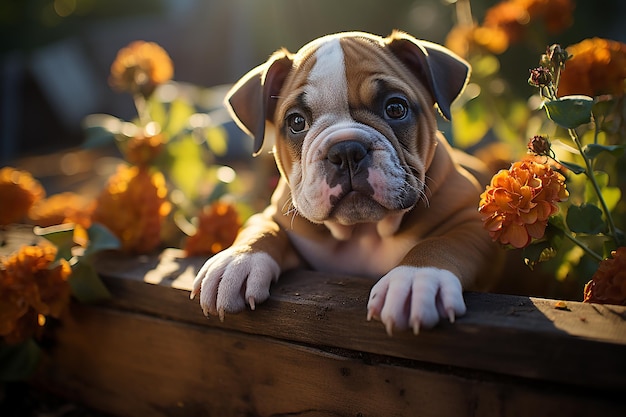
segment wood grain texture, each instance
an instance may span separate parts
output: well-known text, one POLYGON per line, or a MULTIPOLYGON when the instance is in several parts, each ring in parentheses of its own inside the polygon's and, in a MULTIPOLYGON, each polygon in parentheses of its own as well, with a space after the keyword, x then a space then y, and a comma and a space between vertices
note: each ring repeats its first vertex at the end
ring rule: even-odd
POLYGON ((337 351, 333 352, 315 347, 208 326, 190 324, 107 308, 74 305, 71 317, 56 330, 58 343, 39 378, 50 387, 70 394, 73 398, 101 410, 121 416, 185 417, 204 416, 424 416, 475 416, 494 417, 551 415, 580 416, 622 416, 624 401, 605 393, 517 378, 506 378, 488 373, 468 372, 411 361, 396 361, 384 356, 371 356, 357 352, 337 351))
POLYGON ((100 259, 99 268, 114 297, 109 306, 217 329, 228 330, 298 343, 384 356, 497 374, 615 392, 626 390, 626 308, 567 302, 567 310, 555 309, 555 300, 493 294, 466 293, 468 313, 454 324, 444 323, 431 331, 424 331, 417 337, 407 332, 388 337, 379 323, 366 321, 366 301, 373 281, 361 278, 326 275, 309 271, 296 271, 285 274, 273 288, 271 299, 255 310, 227 316, 223 323, 213 317, 207 319, 202 314, 197 302, 188 299, 191 280, 204 260, 181 258, 179 251, 165 251, 160 257, 144 257, 140 263, 136 258, 107 257, 100 259))

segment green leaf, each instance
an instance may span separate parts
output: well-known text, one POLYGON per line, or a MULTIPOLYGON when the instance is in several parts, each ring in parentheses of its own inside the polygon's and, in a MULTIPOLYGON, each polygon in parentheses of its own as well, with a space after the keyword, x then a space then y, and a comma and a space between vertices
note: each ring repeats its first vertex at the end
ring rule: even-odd
POLYGON ((583 204, 580 206, 573 205, 569 207, 566 218, 566 222, 570 230, 575 233, 597 234, 604 231, 606 227, 603 219, 602 218, 602 211, 597 206, 590 204, 583 204))
POLYGON ((594 102, 593 98, 587 96, 577 95, 575 96, 566 96, 559 99, 545 102, 543 105, 546 109, 549 118, 562 127, 569 129, 573 129, 583 124, 589 123, 591 119, 591 112, 594 102))
POLYGON ((577 175, 586 172, 585 168, 581 166, 574 163, 559 160, 558 162, 577 175))
POLYGON ((609 211, 611 211, 617 207, 617 205, 621 199, 622 193, 620 187, 606 187, 601 190, 601 192, 604 200, 606 204, 609 211))
POLYGON ((498 59, 493 55, 489 54, 480 55, 477 59, 472 59, 472 69, 475 75, 479 75, 486 78, 497 73, 500 69, 500 63, 498 59))
POLYGON ((86 138, 82 146, 88 149, 109 145, 115 141, 117 136, 123 131, 126 124, 123 120, 108 114, 91 114, 84 119, 83 126, 86 138))
POLYGON ((47 227, 44 228, 36 226, 33 230, 34 234, 45 238, 57 247, 57 259, 64 259, 69 260, 72 256, 71 251, 75 244, 73 239, 74 229, 74 224, 64 224, 47 227))
POLYGON ((455 111, 453 115, 452 132, 452 136, 455 146, 465 149, 476 144, 486 135, 490 128, 491 124, 491 118, 480 98, 476 98, 471 100, 462 108, 455 111))
POLYGON ((174 136, 183 131, 184 131, 188 123, 189 118, 194 114, 194 108, 190 104, 185 101, 180 99, 177 99, 171 102, 169 110, 169 118, 165 130, 167 132, 172 136, 174 136))
POLYGON ((116 138, 115 134, 100 126, 91 127, 84 130, 85 136, 85 140, 82 145, 86 149, 91 149, 106 146, 114 142, 116 138))
POLYGON ((610 96, 601 96, 596 98, 592 111, 596 118, 609 116, 615 109, 618 104, 618 102, 614 97, 610 96))
POLYGON ((201 184, 205 181, 207 173, 207 166, 202 157, 202 147, 198 145, 190 134, 176 141, 169 144, 168 149, 172 158, 172 163, 170 173, 172 181, 191 201, 197 197, 201 184))
POLYGON ((587 144, 582 150, 589 159, 593 159, 602 153, 608 153, 616 157, 620 157, 624 152, 626 145, 611 145, 611 146, 596 144, 587 144))
POLYGON ((169 103, 164 103, 158 100, 158 94, 153 94, 146 102, 151 121, 156 122, 160 126, 166 126, 168 122, 168 111, 169 103))
POLYGON ((106 287, 102 282, 94 267, 89 263, 84 260, 80 260, 73 265, 72 266, 72 274, 70 275, 69 282, 73 295, 81 302, 88 303, 95 302, 107 299, 112 296, 106 287))
POLYGON ((534 242, 527 246, 523 250, 523 255, 525 263, 532 269, 537 263, 545 261, 555 256, 556 252, 552 246, 551 242, 546 240, 541 240, 543 241, 534 242))
POLYGON ((225 129, 221 126, 216 126, 205 129, 206 141, 209 148, 214 154, 218 156, 222 156, 226 154, 228 148, 227 145, 227 134, 225 129))
POLYGON ((37 344, 31 338, 26 341, 18 344, 11 345, 0 343, 0 381, 4 382, 15 381, 22 381, 28 379, 36 369, 39 363, 41 355, 41 350, 37 344))
MULTIPOLYGON (((606 172, 600 171, 594 171, 594 175, 600 191, 609 211, 612 211, 618 204, 621 198, 621 189, 618 187, 614 187, 608 186, 609 182, 609 176, 606 172)), ((599 201, 598 197, 591 181, 585 181, 585 189, 584 198, 587 203, 597 204, 599 201)))
POLYGON ((89 243, 83 255, 84 258, 89 259, 94 253, 105 250, 113 250, 121 248, 121 243, 117 237, 110 230, 100 223, 93 223, 87 231, 89 240, 89 243))

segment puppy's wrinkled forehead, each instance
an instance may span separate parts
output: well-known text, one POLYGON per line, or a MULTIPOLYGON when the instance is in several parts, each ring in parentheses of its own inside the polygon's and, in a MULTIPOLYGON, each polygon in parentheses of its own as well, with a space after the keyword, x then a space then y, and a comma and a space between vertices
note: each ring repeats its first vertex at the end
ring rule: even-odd
POLYGON ((348 86, 346 78, 345 61, 344 53, 339 38, 333 38, 324 43, 316 49, 313 55, 315 61, 308 75, 308 84, 304 90, 307 104, 319 103, 335 110, 348 110, 348 86))
POLYGON ((290 105, 297 101, 303 102, 314 114, 327 113, 332 110, 337 116, 349 111, 350 106, 358 107, 374 99, 382 81, 388 89, 406 90, 406 86, 416 81, 406 70, 403 65, 385 46, 379 38, 349 35, 332 35, 317 40, 303 47, 294 57, 294 68, 285 91, 291 95, 290 105))

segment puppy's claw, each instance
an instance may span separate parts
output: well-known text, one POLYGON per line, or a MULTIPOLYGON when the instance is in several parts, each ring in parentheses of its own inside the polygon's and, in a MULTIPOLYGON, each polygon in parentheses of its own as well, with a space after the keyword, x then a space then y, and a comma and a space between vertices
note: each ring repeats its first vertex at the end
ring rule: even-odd
POLYGON ((255 305, 255 298, 251 296, 248 299, 248 304, 249 302, 250 309, 254 311, 256 306, 255 305))
POLYGON ((419 334, 420 330, 420 325, 419 320, 415 320, 415 321, 412 326, 413 333, 416 337, 419 334))
POLYGON ((455 321, 455 314, 454 309, 449 308, 447 311, 448 318, 450 323, 454 323, 455 321))
POLYGON ((218 312, 218 314, 220 322, 224 322, 225 314, 224 308, 220 308, 218 312))
POLYGON ((190 300, 193 300, 198 293, 200 291, 196 290, 194 290, 190 292, 190 300))
POLYGON ((389 337, 393 336, 393 331, 394 323, 392 320, 388 320, 386 324, 385 322, 385 328, 387 333, 389 337))
POLYGON ((367 315, 367 321, 371 321, 373 317, 373 310, 369 309, 371 310, 368 310, 367 315))

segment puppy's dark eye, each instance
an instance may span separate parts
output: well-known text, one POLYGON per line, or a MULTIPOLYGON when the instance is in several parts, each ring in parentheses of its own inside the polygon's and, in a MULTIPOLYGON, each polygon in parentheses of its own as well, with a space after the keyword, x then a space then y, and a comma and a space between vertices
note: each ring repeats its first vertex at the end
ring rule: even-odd
POLYGON ((305 117, 299 113, 294 113, 287 117, 287 124, 292 133, 297 134, 305 131, 309 129, 309 125, 305 117))
POLYGON ((392 119, 403 119, 408 113, 409 108, 408 104, 405 99, 400 98, 396 97, 388 100, 385 105, 385 112, 386 116, 392 119))

